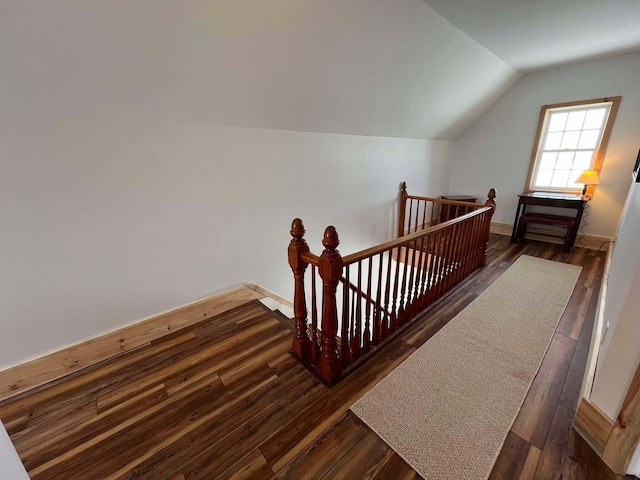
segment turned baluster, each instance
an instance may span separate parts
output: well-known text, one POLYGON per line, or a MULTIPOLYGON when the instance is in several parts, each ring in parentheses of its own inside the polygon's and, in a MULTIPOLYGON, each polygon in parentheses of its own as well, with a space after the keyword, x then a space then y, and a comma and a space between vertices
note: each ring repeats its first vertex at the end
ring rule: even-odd
POLYGON ((405 227, 405 218, 406 202, 408 195, 406 188, 407 188, 406 182, 402 182, 400 195, 399 202, 398 237, 402 237, 404 235, 405 227))
POLYGON ((483 248, 482 262, 482 266, 486 265, 487 261, 487 253, 490 231, 490 226, 491 220, 496 208, 496 204, 495 200, 496 196, 496 191, 492 187, 488 193, 488 198, 486 202, 485 201, 485 206, 491 207, 491 211, 487 212, 486 219, 483 248))
MULTIPOLYGON (((309 252, 309 248, 303 237, 305 232, 304 226, 301 219, 297 218, 293 220, 290 232, 292 239, 288 248, 288 257, 289 263, 294 275, 294 305, 295 335, 293 339, 293 352, 299 359, 303 360, 307 359, 310 351, 310 341, 307 330, 307 310, 304 286, 304 274, 308 264, 300 257, 304 253, 309 252)), ((315 291, 311 293, 315 296, 315 291)))
POLYGON ((338 234, 333 226, 328 226, 324 233, 323 244, 325 248, 319 260, 319 272, 323 281, 324 297, 322 324, 322 341, 319 368, 319 373, 322 379, 329 385, 334 384, 339 378, 341 374, 341 363, 338 355, 336 338, 338 326, 336 295, 337 286, 343 270, 343 261, 341 255, 336 249, 339 244, 338 234))

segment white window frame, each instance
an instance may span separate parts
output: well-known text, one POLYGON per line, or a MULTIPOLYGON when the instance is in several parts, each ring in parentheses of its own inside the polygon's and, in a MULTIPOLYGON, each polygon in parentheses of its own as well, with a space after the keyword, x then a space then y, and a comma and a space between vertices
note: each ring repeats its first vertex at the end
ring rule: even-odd
MULTIPOLYGON (((529 171, 525 186, 525 192, 547 192, 570 193, 580 193, 583 187, 535 187, 534 182, 537 175, 539 163, 546 139, 549 118, 552 113, 581 109, 603 105, 609 106, 609 112, 600 136, 600 143, 596 147, 589 170, 594 170, 599 173, 603 162, 606 149, 621 97, 621 96, 555 104, 541 106, 540 115, 530 163, 529 171)), ((592 196, 595 186, 589 186, 586 194, 592 196)), ((575 151, 574 148, 567 151, 575 151)))

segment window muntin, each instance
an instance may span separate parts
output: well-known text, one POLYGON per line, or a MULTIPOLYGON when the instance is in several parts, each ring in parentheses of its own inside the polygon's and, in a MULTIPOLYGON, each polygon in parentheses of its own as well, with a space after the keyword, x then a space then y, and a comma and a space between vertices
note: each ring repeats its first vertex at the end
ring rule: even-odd
MULTIPOLYGON (((576 193, 582 190, 583 185, 574 182, 584 170, 600 170, 613 123, 621 97, 606 98, 543 106, 541 112, 525 190, 530 191, 569 192, 576 193)), ((587 193, 593 193, 593 186, 587 193)))
POLYGON ((600 145, 612 102, 606 102, 587 106, 579 106, 549 109, 546 111, 543 131, 538 149, 534 173, 531 184, 531 189, 554 190, 581 190, 583 186, 574 182, 583 171, 593 169, 596 154, 600 145))

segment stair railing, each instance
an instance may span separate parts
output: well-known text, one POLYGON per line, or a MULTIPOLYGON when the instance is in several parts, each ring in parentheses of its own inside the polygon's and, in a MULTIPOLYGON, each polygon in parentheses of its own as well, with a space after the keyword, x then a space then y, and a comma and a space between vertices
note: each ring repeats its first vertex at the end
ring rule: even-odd
POLYGON ((495 207, 495 190, 491 189, 485 204, 446 201, 427 197, 408 196, 402 184, 399 224, 407 234, 397 239, 342 257, 338 251, 339 239, 334 226, 326 227, 322 243, 325 248, 320 256, 311 253, 304 237, 304 225, 300 219, 294 219, 290 232, 292 236, 288 252, 289 260, 294 276, 294 300, 295 332, 293 340, 293 353, 328 385, 334 384, 402 330, 412 321, 480 267, 485 265, 490 223, 495 207), (310 320, 306 300, 307 290, 311 297, 310 320), (461 216, 445 221, 451 214, 452 209, 461 216), (311 277, 305 280, 305 271, 311 264, 311 277))

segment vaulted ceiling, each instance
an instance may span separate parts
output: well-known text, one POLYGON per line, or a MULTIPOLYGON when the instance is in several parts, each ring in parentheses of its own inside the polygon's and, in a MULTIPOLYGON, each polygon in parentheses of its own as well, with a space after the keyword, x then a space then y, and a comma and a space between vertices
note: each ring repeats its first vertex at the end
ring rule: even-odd
POLYGON ((514 68, 523 73, 582 60, 640 50, 640 1, 634 0, 423 0, 441 15, 514 68))
MULTIPOLYGON (((370 0, 321 1, 307 0, 191 0, 187 1, 127 0, 52 0, 45 2, 10 0, 0 2, 0 106, 140 117, 174 121, 302 131, 434 139, 454 139, 519 78, 521 67, 559 61, 548 48, 542 58, 523 61, 500 49, 487 30, 504 31, 506 36, 518 38, 510 22, 519 10, 490 21, 483 15, 487 28, 467 25, 477 0, 430 0, 446 19, 421 0, 374 1, 370 0), (451 11, 446 2, 457 3, 465 8, 451 11)), ((507 3, 528 4, 541 2, 494 0, 478 0, 510 12, 507 3)), ((529 40, 514 41, 524 49, 529 40)))

